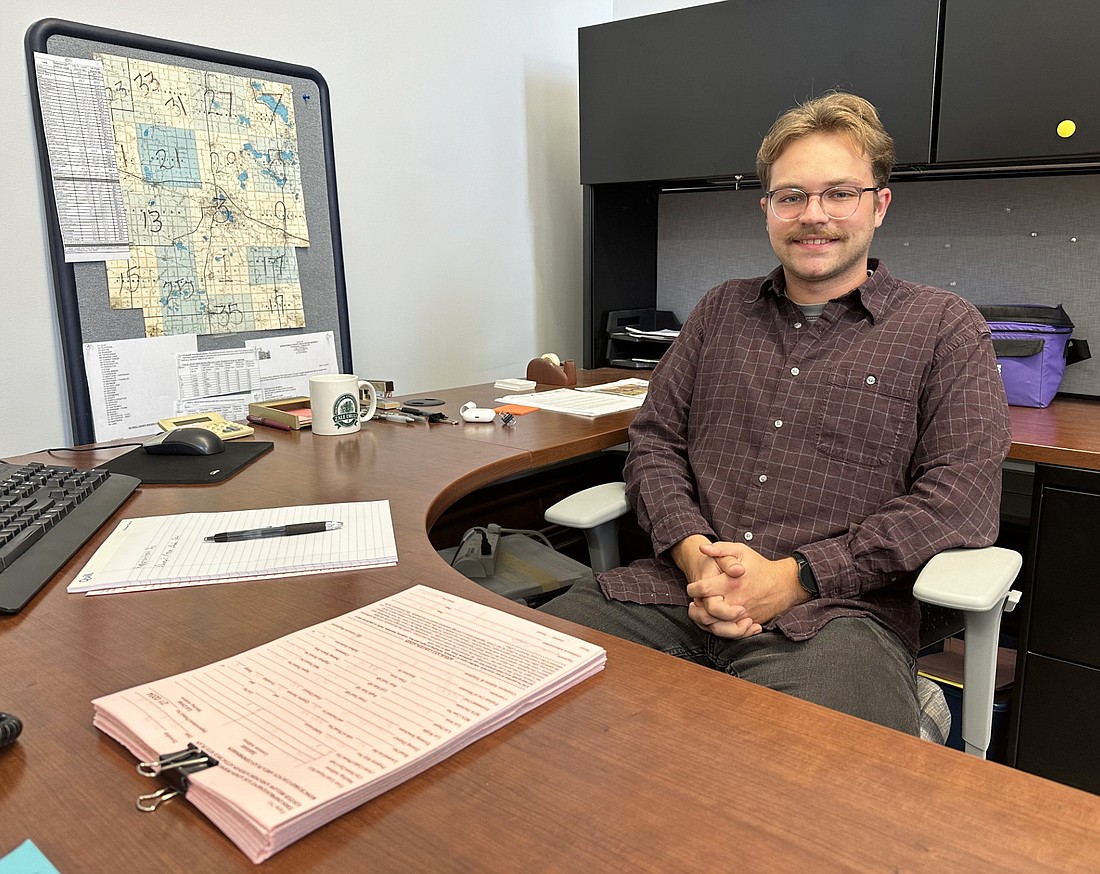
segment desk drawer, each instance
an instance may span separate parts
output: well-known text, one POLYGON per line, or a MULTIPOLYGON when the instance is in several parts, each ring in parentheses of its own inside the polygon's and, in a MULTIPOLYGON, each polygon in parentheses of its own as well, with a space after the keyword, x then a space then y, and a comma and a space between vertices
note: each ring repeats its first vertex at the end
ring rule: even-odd
POLYGON ((1028 653, 1019 698, 1019 718, 1016 738, 1014 763, 1017 768, 1100 795, 1100 756, 1096 755, 1096 743, 1100 733, 1100 670, 1028 653))
POLYGON ((1038 507, 1033 576, 1027 610, 1029 617, 1027 650, 1085 665, 1100 666, 1100 565, 1097 559, 1100 538, 1100 476, 1082 471, 1053 471, 1048 469, 1041 472, 1037 487, 1040 491, 1038 507), (1046 474, 1061 478, 1072 474, 1077 482, 1043 482, 1046 474))

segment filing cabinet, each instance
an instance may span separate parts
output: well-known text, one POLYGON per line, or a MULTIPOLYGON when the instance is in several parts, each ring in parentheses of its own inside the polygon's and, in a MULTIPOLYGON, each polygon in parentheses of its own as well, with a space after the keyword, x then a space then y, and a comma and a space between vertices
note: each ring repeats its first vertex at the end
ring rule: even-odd
POLYGON ((1037 464, 1032 509, 1031 546, 1025 571, 1028 593, 1024 600, 1017 664, 1016 692, 1009 762, 1023 770, 1100 794, 1100 759, 1095 749, 1100 733, 1100 573, 1100 472, 1037 464))

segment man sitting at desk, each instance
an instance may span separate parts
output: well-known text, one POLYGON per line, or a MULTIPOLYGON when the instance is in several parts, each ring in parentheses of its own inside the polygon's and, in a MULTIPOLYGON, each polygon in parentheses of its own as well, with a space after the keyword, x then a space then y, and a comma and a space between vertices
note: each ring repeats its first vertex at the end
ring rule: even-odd
POLYGON ((987 325, 973 306, 950 292, 897 279, 868 252, 892 198, 886 185, 894 159, 893 143, 872 105, 855 95, 835 93, 793 108, 778 119, 760 146, 756 166, 764 191, 760 202, 772 247, 782 265, 765 278, 727 281, 705 294, 652 375, 647 400, 630 428, 630 452, 625 471, 628 495, 656 555, 603 574, 546 605, 545 611, 916 736, 919 720, 915 669, 920 608, 911 593, 916 571, 939 550, 990 545, 998 532, 1001 465, 1010 444, 1007 407, 987 325))

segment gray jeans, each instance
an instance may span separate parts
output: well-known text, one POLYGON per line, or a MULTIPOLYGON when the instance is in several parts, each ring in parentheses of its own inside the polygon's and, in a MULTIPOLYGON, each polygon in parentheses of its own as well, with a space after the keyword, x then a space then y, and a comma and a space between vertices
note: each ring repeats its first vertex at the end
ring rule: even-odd
POLYGON ((593 577, 575 583, 569 591, 540 607, 542 611, 664 652, 803 699, 911 734, 920 735, 915 663, 897 637, 870 618, 844 617, 831 620, 808 641, 791 641, 778 630, 735 641, 717 637, 699 628, 688 617, 686 607, 614 601, 606 598, 593 577))

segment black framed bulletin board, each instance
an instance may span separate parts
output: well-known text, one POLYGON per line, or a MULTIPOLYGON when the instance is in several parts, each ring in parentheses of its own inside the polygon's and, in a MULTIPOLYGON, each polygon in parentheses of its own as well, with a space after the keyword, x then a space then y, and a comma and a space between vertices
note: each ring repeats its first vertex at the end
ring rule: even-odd
POLYGON ((31 26, 25 38, 56 299, 75 442, 96 441, 83 344, 196 333, 198 352, 237 348, 256 338, 333 331, 339 367, 353 373, 327 84, 317 71, 301 66, 56 19, 44 19, 31 26), (117 177, 100 181, 94 171, 75 189, 66 189, 56 156, 92 134, 81 133, 98 116, 100 127, 114 130, 117 177), (80 111, 59 120, 54 102, 44 108, 39 83, 40 62, 48 94, 58 70, 74 69, 73 81, 61 78, 64 88, 76 87, 80 111))

